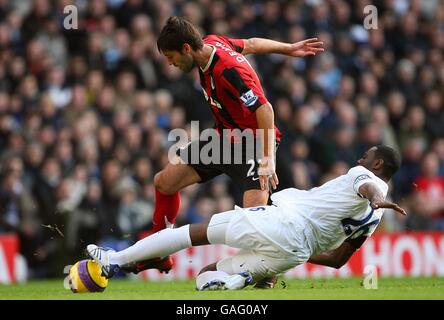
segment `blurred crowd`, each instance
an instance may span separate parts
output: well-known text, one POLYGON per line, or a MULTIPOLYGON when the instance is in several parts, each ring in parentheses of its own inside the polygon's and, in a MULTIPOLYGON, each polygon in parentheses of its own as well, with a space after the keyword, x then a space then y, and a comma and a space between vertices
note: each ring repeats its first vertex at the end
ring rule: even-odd
MULTIPOLYGON (((0 0, 0 233, 15 232, 20 236, 22 252, 28 261, 33 278, 60 275, 60 265, 72 263, 87 243, 97 242, 120 249, 134 242, 145 231, 150 230, 154 198, 153 176, 167 164, 167 151, 172 143, 167 138, 170 129, 189 128, 190 120, 199 120, 201 129, 213 126, 212 117, 204 99, 196 73, 185 74, 167 63, 157 51, 156 36, 170 15, 184 16, 199 27, 203 34, 220 34, 236 38, 264 37, 287 42, 296 42, 306 38, 317 37, 324 42, 325 52, 314 57, 292 58, 278 55, 248 56, 249 60, 258 73, 268 98, 274 107, 276 123, 283 133, 283 140, 278 150, 277 171, 280 181, 279 189, 293 186, 302 189, 311 188, 346 172, 370 146, 384 144, 396 148, 403 156, 402 167, 391 183, 390 196, 409 212, 407 219, 388 211, 379 229, 388 232, 406 230, 444 230, 444 3, 438 0, 364 0, 226 1, 198 0, 54 0, 0 0), (377 7, 377 29, 367 30, 363 27, 364 9, 369 3, 377 7), (75 5, 78 13, 78 29, 66 29, 63 23, 69 13, 62 12, 67 5, 75 5)), ((241 204, 240 190, 228 178, 221 176, 204 185, 194 185, 181 192, 181 204, 178 225, 208 220, 212 213, 233 209, 234 204, 241 204)))

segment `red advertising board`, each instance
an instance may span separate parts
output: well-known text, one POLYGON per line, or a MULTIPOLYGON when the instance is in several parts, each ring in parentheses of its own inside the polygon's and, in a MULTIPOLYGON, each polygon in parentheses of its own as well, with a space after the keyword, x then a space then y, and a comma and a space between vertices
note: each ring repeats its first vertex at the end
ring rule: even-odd
MULTIPOLYGON (((444 233, 401 233, 387 234, 377 233, 367 240, 361 249, 356 252, 346 265, 339 269, 315 265, 307 263, 296 267, 286 273, 286 277, 295 277, 299 278, 310 277, 340 277, 359 276, 363 275, 365 266, 376 266, 379 276, 428 276, 437 275, 444 276, 444 233)), ((173 270, 167 275, 161 274, 156 270, 148 270, 138 275, 143 279, 151 280, 174 279, 187 279, 192 278, 199 272, 201 268, 224 257, 234 254, 237 250, 221 245, 197 247, 183 250, 174 255, 176 264, 173 270)))
POLYGON ((17 237, 15 234, 6 234, 0 234, 0 284, 7 284, 16 282, 16 256, 19 251, 19 242, 17 237))

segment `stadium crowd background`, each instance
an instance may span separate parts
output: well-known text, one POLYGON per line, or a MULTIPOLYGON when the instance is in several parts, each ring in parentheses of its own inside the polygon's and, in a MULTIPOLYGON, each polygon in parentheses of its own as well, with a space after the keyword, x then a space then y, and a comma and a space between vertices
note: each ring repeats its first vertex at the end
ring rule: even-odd
MULTIPOLYGON (((100 242, 118 249, 132 243, 142 232, 150 229, 154 195, 153 175, 165 166, 170 145, 166 136, 172 128, 189 128, 190 120, 199 120, 201 129, 212 126, 212 117, 202 94, 196 73, 184 74, 159 55, 156 45, 157 35, 169 15, 182 15, 201 28, 203 34, 215 33, 237 38, 264 37, 287 42, 294 42, 315 36, 324 42, 326 51, 313 58, 289 58, 277 55, 247 57, 261 78, 267 96, 274 107, 276 123, 284 135, 278 151, 277 173, 280 179, 280 189, 292 186, 308 189, 346 172, 368 147, 382 143, 393 147, 403 154, 403 165, 391 184, 390 197, 401 204, 409 213, 407 219, 387 211, 378 231, 390 232, 409 230, 444 230, 444 3, 437 0, 392 0, 382 1, 308 0, 290 1, 132 0, 50 1, 0 0, 0 233, 15 232, 20 236, 21 248, 34 278, 60 275, 60 265, 74 261, 86 244, 100 242), (378 28, 370 31, 363 28, 364 8, 368 3, 378 7, 378 28), (63 8, 74 3, 78 9, 78 30, 65 30, 63 8)), ((207 220, 213 213, 232 209, 241 199, 239 191, 226 177, 219 177, 208 184, 191 186, 181 193, 179 224, 207 220)))

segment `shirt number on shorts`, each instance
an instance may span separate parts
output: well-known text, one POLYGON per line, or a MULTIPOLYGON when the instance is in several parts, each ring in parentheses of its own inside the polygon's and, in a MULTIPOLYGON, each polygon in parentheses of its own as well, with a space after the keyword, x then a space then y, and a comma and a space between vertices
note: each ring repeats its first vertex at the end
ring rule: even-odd
POLYGON ((265 207, 257 207, 253 208, 250 208, 249 211, 260 211, 265 210, 265 207))

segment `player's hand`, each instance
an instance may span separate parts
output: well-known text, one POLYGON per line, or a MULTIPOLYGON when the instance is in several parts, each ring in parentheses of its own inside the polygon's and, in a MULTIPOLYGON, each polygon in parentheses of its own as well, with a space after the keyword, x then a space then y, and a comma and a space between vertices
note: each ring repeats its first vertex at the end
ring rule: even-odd
POLYGON ((398 204, 383 200, 378 200, 370 203, 371 207, 374 209, 385 208, 389 208, 394 210, 404 215, 407 215, 406 211, 398 205, 398 204))
POLYGON ((270 191, 270 183, 272 188, 274 191, 279 183, 279 181, 277 175, 275 171, 275 167, 274 160, 266 158, 263 158, 259 166, 258 172, 261 189, 261 190, 270 191))
POLYGON ((317 54, 319 52, 323 52, 324 50, 323 46, 323 42, 318 41, 318 38, 311 38, 305 40, 294 43, 290 45, 290 49, 287 55, 294 57, 303 57, 311 55, 313 56, 317 54))

